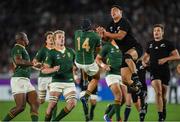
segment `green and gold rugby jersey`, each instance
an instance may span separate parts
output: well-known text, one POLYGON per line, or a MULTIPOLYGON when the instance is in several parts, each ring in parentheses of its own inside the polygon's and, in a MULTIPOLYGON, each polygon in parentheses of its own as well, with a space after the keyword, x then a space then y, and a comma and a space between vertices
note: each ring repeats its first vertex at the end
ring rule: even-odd
POLYGON ((87 31, 77 30, 75 33, 75 45, 76 57, 75 59, 77 63, 82 64, 89 65, 87 64, 92 64, 94 61, 94 57, 95 59, 94 54, 95 54, 94 52, 96 51, 96 47, 99 47, 101 42, 101 40, 99 36, 96 32, 91 31, 87 31))
MULTIPOLYGON (((43 64, 48 54, 51 49, 48 49, 48 48, 44 46, 45 47, 41 47, 38 51, 35 57, 33 58, 35 59, 39 62, 43 64)), ((40 71, 39 77, 52 77, 53 73, 49 74, 44 74, 40 71)))
POLYGON ((28 77, 28 78, 30 77, 31 67, 29 66, 21 66, 16 64, 15 60, 16 56, 20 56, 23 60, 30 61, 30 57, 27 51, 24 46, 19 44, 14 44, 16 45, 12 48, 11 53, 11 58, 13 62, 13 64, 15 68, 15 69, 14 73, 12 77, 28 77))
POLYGON ((111 70, 107 73, 109 74, 113 74, 120 75, 120 70, 122 62, 122 53, 118 47, 119 46, 114 46, 110 43, 109 42, 103 46, 102 49, 99 54, 101 57, 106 58, 106 62, 109 66, 110 64, 110 68, 111 70))
POLYGON ((49 67, 60 66, 60 68, 58 72, 54 73, 54 75, 52 77, 52 82, 74 82, 73 75, 73 67, 75 55, 74 50, 70 48, 65 48, 64 53, 63 51, 59 51, 55 49, 53 49, 49 52, 47 57, 46 58, 45 63, 49 65, 51 66, 49 67))

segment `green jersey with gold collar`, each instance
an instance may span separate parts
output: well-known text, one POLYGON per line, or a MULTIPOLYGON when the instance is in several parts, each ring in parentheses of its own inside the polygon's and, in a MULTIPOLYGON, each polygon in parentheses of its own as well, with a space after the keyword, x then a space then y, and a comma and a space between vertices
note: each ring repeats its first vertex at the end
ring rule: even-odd
POLYGON ((74 82, 73 75, 73 69, 75 54, 73 49, 69 48, 68 48, 63 49, 65 50, 59 51, 55 49, 53 49, 49 52, 47 57, 46 58, 45 63, 49 65, 50 67, 59 66, 60 66, 60 68, 58 72, 54 73, 54 74, 52 78, 52 82, 74 82))
POLYGON ((102 49, 99 54, 101 57, 106 58, 106 62, 109 66, 110 64, 110 68, 111 70, 107 73, 109 74, 113 74, 120 75, 120 70, 122 62, 122 53, 118 47, 119 46, 114 46, 110 43, 108 43, 102 47, 102 49))
POLYGON ((95 54, 94 52, 96 51, 96 47, 99 47, 100 45, 101 40, 99 36, 96 32, 91 31, 87 31, 77 30, 75 33, 75 45, 76 57, 75 59, 77 63, 82 64, 89 65, 87 64, 92 64, 94 61, 94 57, 95 59, 94 54, 95 54))
POLYGON ((11 57, 13 64, 15 68, 15 70, 13 76, 14 77, 28 77, 28 78, 30 77, 31 67, 29 66, 25 66, 17 65, 15 61, 15 57, 18 56, 20 56, 23 60, 30 61, 30 57, 27 51, 24 46, 23 46, 19 44, 14 44, 16 45, 12 48, 11 53, 11 57))

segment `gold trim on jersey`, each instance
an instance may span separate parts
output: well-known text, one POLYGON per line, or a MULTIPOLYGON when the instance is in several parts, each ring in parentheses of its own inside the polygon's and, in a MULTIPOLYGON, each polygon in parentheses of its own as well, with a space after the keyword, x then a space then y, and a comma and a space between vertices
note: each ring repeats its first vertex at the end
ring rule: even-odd
POLYGON ((15 44, 15 47, 17 45, 25 49, 25 46, 24 46, 20 44, 15 44))

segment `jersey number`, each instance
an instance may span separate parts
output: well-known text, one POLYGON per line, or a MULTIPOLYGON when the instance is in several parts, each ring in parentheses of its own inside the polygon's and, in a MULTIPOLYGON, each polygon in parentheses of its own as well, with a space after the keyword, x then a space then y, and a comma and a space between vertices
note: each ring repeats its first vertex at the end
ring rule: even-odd
MULTIPOLYGON (((86 50, 86 52, 88 52, 90 48, 89 43, 89 38, 86 38, 83 43, 82 46, 82 48, 86 50)), ((78 44, 78 49, 79 51, 81 47, 80 42, 80 37, 77 38, 78 44)))

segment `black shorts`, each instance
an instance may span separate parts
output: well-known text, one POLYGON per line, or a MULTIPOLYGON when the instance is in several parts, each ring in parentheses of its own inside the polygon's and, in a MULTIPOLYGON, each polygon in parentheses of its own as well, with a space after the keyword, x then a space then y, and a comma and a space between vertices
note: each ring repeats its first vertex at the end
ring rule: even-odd
POLYGON ((155 80, 159 80, 157 79, 161 80, 162 84, 167 85, 169 84, 170 76, 170 72, 169 68, 158 69, 156 68, 150 68, 150 77, 151 81, 155 80))
POLYGON ((136 103, 138 100, 138 95, 130 89, 129 85, 127 88, 127 92, 131 94, 133 103, 136 103))
MULTIPOLYGON (((136 44, 135 46, 129 49, 130 50, 131 49, 135 49, 138 55, 138 59, 139 58, 141 57, 143 53, 143 49, 141 45, 140 44, 136 44)), ((122 66, 120 67, 128 67, 128 65, 126 64, 124 56, 126 52, 124 52, 123 55, 122 66)))

